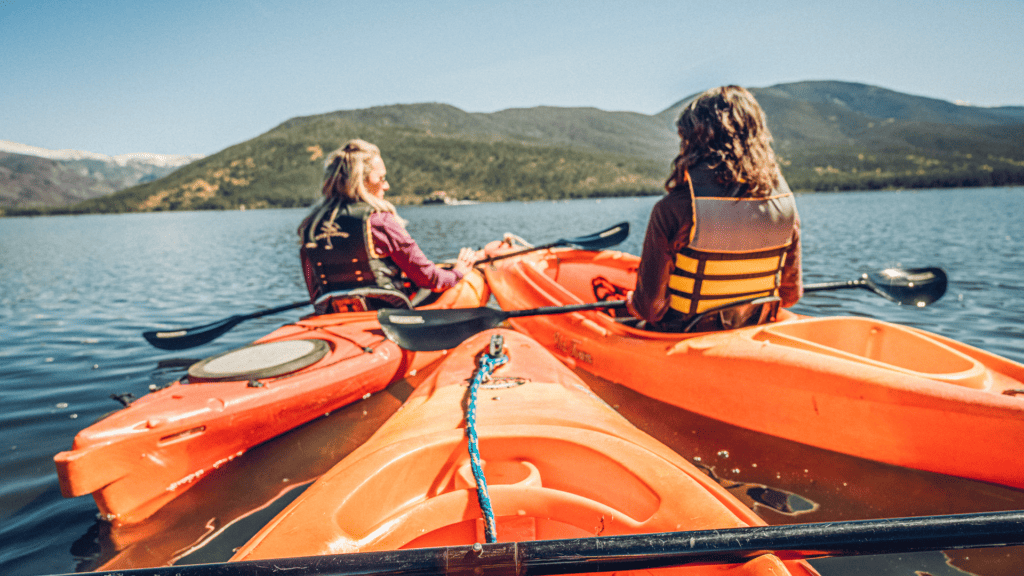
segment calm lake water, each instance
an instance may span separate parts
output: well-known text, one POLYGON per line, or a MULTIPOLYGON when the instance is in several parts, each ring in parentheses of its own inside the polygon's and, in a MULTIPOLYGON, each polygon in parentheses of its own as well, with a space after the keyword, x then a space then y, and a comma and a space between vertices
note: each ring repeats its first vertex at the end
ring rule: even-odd
MULTIPOLYGON (((70 446, 77 431, 119 406, 109 395, 126 391, 141 397, 151 385, 177 380, 190 362, 248 343, 305 313, 305 309, 249 321, 204 347, 175 353, 152 349, 140 335, 145 330, 197 324, 304 299, 295 230, 305 210, 269 210, 0 219, 0 574, 36 575, 224 560, 305 486, 368 436, 400 403, 409 390, 403 383, 254 449, 204 479, 144 524, 118 528, 99 521, 91 497, 63 499, 51 457, 70 446)), ((926 329, 1024 362, 1024 188, 1009 188, 801 195, 797 200, 804 226, 804 274, 807 282, 855 279, 861 272, 893 266, 941 266, 950 274, 950 288, 943 300, 925 309, 902 308, 865 291, 844 290, 807 295, 793 310, 804 314, 869 316, 926 329)), ((1024 509, 1024 492, 882 465, 753 434, 674 409, 605 382, 592 382, 594 389, 633 422, 689 458, 698 457, 727 487, 746 499, 771 524, 1001 510, 1024 509), (790 497, 795 509, 784 513, 753 502, 744 487, 765 485, 790 497), (715 442, 694 444, 687 432, 698 427, 715 442)), ((642 198, 399 208, 412 234, 435 261, 454 257, 461 246, 479 247, 509 231, 537 244, 588 234, 626 219, 634 231, 620 249, 638 255, 649 211, 656 198, 642 198)), ((903 575, 1018 574, 1024 558, 1021 547, 951 553, 949 559, 940 552, 814 561, 824 576, 852 574, 903 575)))

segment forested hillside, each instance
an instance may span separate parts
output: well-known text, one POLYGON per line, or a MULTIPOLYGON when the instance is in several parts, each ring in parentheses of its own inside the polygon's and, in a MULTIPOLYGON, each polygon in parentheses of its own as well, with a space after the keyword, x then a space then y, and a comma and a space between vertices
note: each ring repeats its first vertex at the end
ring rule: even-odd
MULTIPOLYGON (((1024 107, 980 108, 899 93, 874 86, 837 82, 804 82, 753 90, 768 117, 785 175, 795 189, 820 191, 901 188, 996 186, 1024 183, 1024 107)), ((682 102, 659 115, 664 121, 675 116, 682 102)))
MULTIPOLYGON (((14 211, 10 214, 257 208, 307 206, 317 198, 324 155, 353 137, 379 144, 387 164, 391 199, 398 204, 418 203, 437 189, 459 199, 490 201, 623 195, 659 194, 678 144, 673 122, 689 97, 654 116, 628 112, 607 112, 591 108, 539 108, 506 110, 490 114, 466 112, 445 104, 396 105, 294 118, 261 135, 190 164, 161 179, 63 209, 14 211)), ((876 87, 840 82, 805 82, 752 90, 766 111, 785 176, 795 190, 812 191, 1024 184, 1024 107, 978 108, 894 92, 876 87)))
MULTIPOLYGON (((628 132, 649 131, 660 121, 652 117, 631 113, 610 114, 590 109, 548 109, 561 116, 565 128, 561 138, 533 136, 522 132, 542 133, 541 128, 524 124, 517 134, 516 112, 506 110, 503 121, 487 114, 470 114, 442 104, 392 106, 293 119, 262 135, 195 162, 162 179, 58 211, 75 213, 199 209, 221 209, 307 206, 316 200, 325 155, 351 138, 362 138, 379 145, 387 162, 392 201, 399 204, 418 203, 435 190, 443 190, 456 199, 494 201, 514 199, 566 198, 657 193, 674 148, 671 131, 662 126, 659 139, 666 149, 659 151, 646 140, 631 143, 631 154, 600 150, 616 140, 624 117, 628 132), (601 125, 591 117, 601 118, 608 125, 601 125)), ((539 122, 549 129, 555 123, 539 122)))

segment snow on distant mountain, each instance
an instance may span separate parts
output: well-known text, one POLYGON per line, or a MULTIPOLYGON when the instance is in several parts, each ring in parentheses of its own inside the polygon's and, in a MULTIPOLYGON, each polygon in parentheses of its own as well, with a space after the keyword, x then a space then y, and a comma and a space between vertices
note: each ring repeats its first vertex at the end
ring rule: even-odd
POLYGON ((67 206, 81 201, 107 195, 141 183, 156 180, 204 156, 202 155, 165 155, 145 153, 125 154, 114 156, 75 150, 51 150, 14 142, 0 140, 0 215, 7 208, 67 206))
POLYGON ((126 166, 130 163, 145 164, 161 167, 180 167, 204 156, 200 154, 186 155, 166 155, 146 153, 133 153, 110 156, 98 153, 68 149, 52 150, 4 140, 0 140, 0 151, 63 161, 94 160, 111 163, 121 166, 126 166))

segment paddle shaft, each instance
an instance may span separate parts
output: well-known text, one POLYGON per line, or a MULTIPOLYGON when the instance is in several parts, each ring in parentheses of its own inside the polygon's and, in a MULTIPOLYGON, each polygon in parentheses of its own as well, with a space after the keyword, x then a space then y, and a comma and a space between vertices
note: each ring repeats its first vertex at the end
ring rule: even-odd
MULTIPOLYGON (((169 330, 143 332, 143 336, 152 345, 161 349, 174 350, 186 349, 204 344, 213 340, 243 321, 302 307, 312 303, 308 301, 301 301, 245 315, 235 315, 216 322, 194 327, 169 330)), ((475 262, 473 266, 529 252, 562 246, 578 246, 585 249, 593 250, 606 248, 622 242, 629 234, 629 222, 622 222, 614 226, 591 235, 570 239, 563 239, 547 244, 508 254, 483 259, 475 262)))
POLYGON ((810 292, 831 290, 860 287, 870 290, 870 288, 865 279, 857 279, 857 280, 829 282, 803 285, 803 292, 810 292))
POLYGON ((301 307, 310 305, 309 301, 305 300, 245 315, 236 315, 220 321, 196 327, 175 329, 162 331, 153 331, 152 333, 155 337, 160 338, 174 337, 189 332, 193 332, 208 327, 228 323, 236 324, 244 320, 253 319, 301 307))
MULTIPOLYGON (((626 305, 626 300, 605 301, 575 305, 542 307, 534 309, 505 311, 504 314, 507 318, 526 316, 553 314, 604 308, 620 308, 626 305)), ((866 277, 854 280, 820 283, 804 285, 803 292, 810 292, 852 288, 862 288, 874 292, 878 292, 877 287, 873 287, 866 277)))
MULTIPOLYGON (((810 292, 831 290, 860 287, 871 290, 865 279, 858 279, 856 280, 829 282, 804 285, 803 292, 810 292)), ((513 314, 513 316, 531 315, 540 314, 544 314, 575 311, 572 306, 551 306, 529 310, 525 310, 521 312, 530 312, 530 314, 513 314)), ((613 307, 620 307, 625 304, 612 305, 612 302, 597 302, 603 306, 593 306, 590 308, 613 307)), ((494 259, 517 255, 521 252, 510 254, 502 255, 494 259)), ((586 310, 588 305, 582 305, 586 310)))
POLYGON ((578 238, 562 239, 546 244, 527 248, 514 252, 488 257, 474 262, 474 266, 525 254, 531 252, 544 250, 557 247, 574 246, 587 250, 599 250, 619 244, 629 235, 629 222, 622 222, 603 231, 578 238))
POLYGON ((152 345, 158 348, 170 350, 177 350, 189 348, 201 345, 213 340, 243 321, 256 318, 310 305, 310 301, 306 300, 259 311, 245 315, 238 315, 200 326, 167 330, 143 332, 143 337, 152 345))
POLYGON ((724 529, 557 540, 515 542, 347 554, 327 556, 248 561, 220 564, 188 565, 94 573, 99 576, 254 576, 286 574, 290 576, 350 576, 358 574, 486 574, 533 575, 641 569, 683 565, 729 564, 743 562, 772 551, 784 560, 990 547, 1024 544, 1024 511, 988 513, 724 529))
POLYGON ((599 309, 607 309, 624 308, 626 305, 626 300, 611 300, 607 301, 601 301, 572 305, 542 307, 533 309, 500 311, 499 315, 505 318, 511 318, 529 316, 567 313, 599 309))
POLYGON ((247 315, 241 316, 241 318, 248 319, 253 319, 268 315, 270 315, 289 310, 312 305, 308 299, 303 301, 295 302, 277 307, 252 313, 247 315))
POLYGON ((559 242, 550 243, 504 254, 488 257, 474 262, 474 266, 521 255, 526 253, 548 249, 567 245, 567 243, 559 242))
POLYGON ((866 273, 856 280, 804 285, 804 292, 810 292, 850 288, 863 288, 901 305, 926 306, 940 299, 946 291, 948 279, 946 274, 941 268, 926 268, 904 269, 893 268, 871 273, 866 273))
MULTIPOLYGON (((619 308, 625 306, 625 301, 609 301, 563 306, 551 306, 528 310, 521 310, 505 311, 504 315, 509 318, 514 317, 563 313, 604 308, 619 308)), ((244 320, 253 319, 309 305, 309 301, 301 301, 241 316, 235 316, 221 322, 231 322, 232 326, 244 320)), ((808 292, 847 288, 860 287, 871 290, 864 279, 842 282, 833 282, 805 285, 803 291, 808 292)), ((560 241, 516 252, 477 261, 475 264, 480 264, 533 251, 542 250, 562 245, 564 241, 560 241)), ((213 324, 193 328, 162 331, 158 331, 153 334, 158 339, 178 337, 204 328, 213 324)))

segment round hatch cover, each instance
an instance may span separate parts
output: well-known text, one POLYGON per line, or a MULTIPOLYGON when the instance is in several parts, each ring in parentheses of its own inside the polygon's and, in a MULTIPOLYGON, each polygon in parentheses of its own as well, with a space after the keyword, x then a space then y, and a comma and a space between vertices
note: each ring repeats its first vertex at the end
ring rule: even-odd
POLYGON ((191 366, 187 371, 192 381, 217 381, 248 380, 273 377, 290 373, 313 364, 325 356, 330 350, 329 344, 325 341, 317 339, 302 339, 254 344, 207 358, 191 366))

